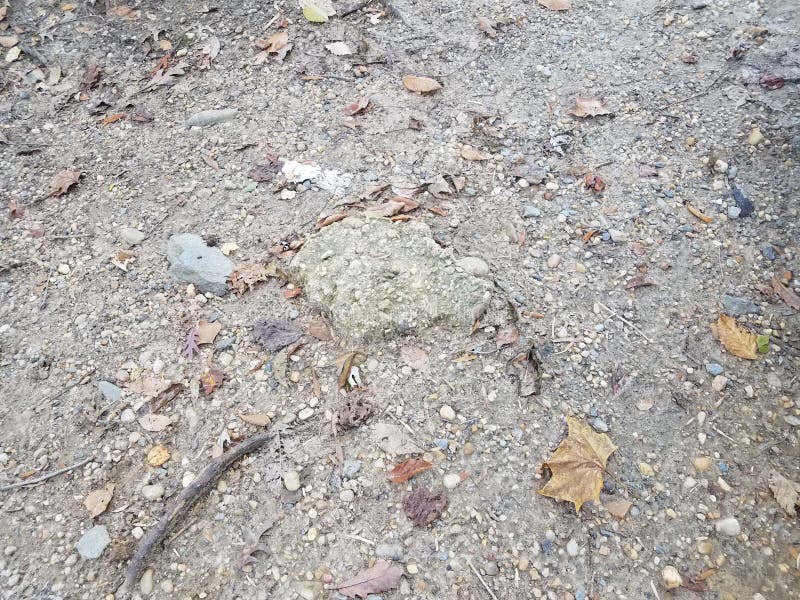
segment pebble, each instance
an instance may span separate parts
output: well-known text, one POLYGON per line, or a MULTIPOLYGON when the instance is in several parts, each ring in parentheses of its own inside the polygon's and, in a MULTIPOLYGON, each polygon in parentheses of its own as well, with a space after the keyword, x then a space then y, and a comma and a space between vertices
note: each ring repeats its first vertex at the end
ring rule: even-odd
POLYGON ((362 468, 362 461, 358 460, 344 460, 342 467, 342 473, 346 479, 354 479, 362 468))
POLYGON ((76 548, 82 559, 89 560, 96 559, 100 557, 105 549, 111 541, 107 528, 103 525, 97 525, 86 531, 77 543, 76 548))
POLYGON ((693 466, 699 471, 705 471, 711 468, 713 462, 711 458, 706 456, 697 456, 693 461, 693 466))
POLYGON ((763 141, 764 137, 758 126, 754 126, 751 130, 748 136, 748 143, 752 146, 756 146, 763 141))
POLYGON ((174 235, 168 239, 167 258, 170 264, 169 275, 178 281, 194 284, 199 291, 204 293, 209 292, 219 296, 224 296, 228 292, 227 279, 228 275, 233 271, 234 265, 218 248, 208 246, 201 236, 188 233, 174 235))
POLYGON ((314 413, 314 408, 307 407, 302 409, 298 413, 298 420, 303 421, 308 420, 314 413))
POLYGON ((349 489, 345 489, 340 492, 340 499, 342 502, 349 503, 353 501, 355 497, 354 491, 349 489))
POLYGON ((728 378, 723 375, 718 375, 713 378, 712 383, 712 389, 715 391, 720 392, 724 390, 728 383, 728 378))
POLYGON ((571 539, 567 542, 566 549, 567 554, 571 557, 577 557, 579 552, 579 546, 576 540, 571 539))
POLYGON ((148 569, 143 572, 139 582, 139 587, 140 591, 144 596, 148 596, 152 593, 154 586, 154 582, 153 578, 154 574, 153 569, 148 569))
POLYGON ((710 555, 713 550, 713 544, 707 541, 702 541, 698 543, 697 548, 698 553, 705 555, 710 555))
POLYGON ((776 260, 777 256, 775 252, 774 247, 771 243, 763 243, 760 248, 762 255, 766 258, 771 261, 776 260))
POLYGON ((725 294, 722 298, 722 304, 726 313, 731 316, 741 316, 747 314, 759 314, 761 311, 759 306, 753 302, 741 297, 725 294))
POLYGON ((443 405, 440 409, 439 413, 441 418, 447 421, 454 421, 456 418, 456 412, 451 406, 447 405, 443 405))
POLYGON ((135 228, 129 227, 122 227, 120 230, 120 238, 125 242, 131 246, 134 246, 139 244, 145 239, 146 235, 145 233, 135 228))
POLYGON ((648 463, 643 462, 638 464, 638 469, 641 474, 646 477, 654 477, 655 475, 654 468, 653 470, 652 466, 648 463))
POLYGON ((613 229, 609 229, 608 232, 610 238, 612 242, 617 243, 622 243, 627 242, 629 238, 627 234, 619 230, 613 229))
POLYGON ((463 446, 463 450, 464 454, 468 456, 472 455, 475 451, 475 449, 474 445, 470 442, 466 442, 463 446))
POLYGON ((668 590, 674 589, 680 587, 683 583, 682 578, 677 569, 673 566, 665 566, 662 571, 662 582, 665 588, 668 590))
POLYGON ((444 487, 451 490, 456 488, 461 482, 461 478, 459 474, 455 473, 449 473, 443 476, 443 483, 444 487))
POLYGON ((101 380, 97 382, 98 388, 105 401, 110 402, 115 402, 121 400, 122 391, 119 387, 107 381, 101 380))
POLYGON ((223 109, 219 110, 212 110, 202 111, 194 114, 187 119, 184 125, 187 129, 193 127, 206 127, 217 124, 227 122, 233 120, 237 113, 237 109, 223 109))
POLYGON ((718 533, 730 536, 738 536, 741 532, 741 527, 739 521, 733 517, 721 519, 715 523, 715 528, 718 533))
POLYGON ((376 557, 397 561, 403 560, 403 547, 399 544, 382 543, 377 546, 375 552, 376 557))
POLYGON ((499 569, 497 561, 487 561, 485 564, 484 570, 487 576, 497 576, 499 573, 499 569))
POLYGON ((557 254, 552 254, 547 260, 547 267, 550 269, 554 269, 559 266, 561 260, 561 256, 557 254))
POLYGON ((136 414, 131 408, 126 408, 120 415, 120 421, 123 423, 130 423, 136 421, 136 414))
POLYGON ((297 471, 287 471, 282 475, 284 486, 288 491, 293 492, 299 490, 301 486, 300 475, 297 471))
POLYGON ((721 375, 724 371, 724 367, 717 363, 707 363, 705 366, 706 371, 713 376, 721 375))
POLYGON ((152 501, 160 499, 165 493, 165 489, 163 485, 159 483, 143 486, 142 491, 142 496, 147 500, 152 501))
POLYGON ((490 271, 489 266, 483 259, 476 257, 465 257, 456 261, 457 266, 464 270, 464 271, 477 277, 484 277, 488 276, 490 271))
POLYGON ((71 269, 70 268, 68 264, 65 263, 61 263, 57 268, 58 273, 65 275, 69 274, 71 269))
POLYGON ((609 427, 607 423, 602 419, 598 417, 587 420, 592 428, 599 432, 603 433, 607 433, 609 431, 609 427))
POLYGON ((741 208, 732 206, 730 206, 727 210, 728 217, 732 219, 736 219, 740 217, 741 213, 741 208))
POLYGON ((523 214, 523 218, 536 218, 541 216, 541 211, 538 207, 530 205, 524 206, 523 214))
POLYGON ((165 579, 160 583, 161 590, 167 594, 171 594, 174 589, 174 585, 171 579, 165 579))

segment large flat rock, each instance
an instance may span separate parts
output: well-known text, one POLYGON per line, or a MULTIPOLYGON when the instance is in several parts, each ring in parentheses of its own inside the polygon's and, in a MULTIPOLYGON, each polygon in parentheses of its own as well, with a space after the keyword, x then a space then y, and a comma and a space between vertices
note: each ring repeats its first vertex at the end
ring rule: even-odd
POLYGON ((291 268, 293 274, 300 282, 307 298, 314 306, 328 313, 337 331, 344 337, 371 340, 387 339, 399 335, 421 331, 433 325, 470 327, 475 307, 488 298, 491 284, 456 267, 450 250, 443 249, 432 239, 429 226, 417 221, 395 223, 387 219, 349 217, 312 235, 292 261, 291 268))

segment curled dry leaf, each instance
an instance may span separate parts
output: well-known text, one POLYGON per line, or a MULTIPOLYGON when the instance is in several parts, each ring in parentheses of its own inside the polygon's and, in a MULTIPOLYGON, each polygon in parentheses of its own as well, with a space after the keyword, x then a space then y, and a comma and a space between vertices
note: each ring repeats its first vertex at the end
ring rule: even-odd
POLYGON ((527 397, 533 395, 538 395, 541 391, 541 383, 542 367, 535 346, 532 346, 525 351, 517 355, 507 362, 507 373, 516 374, 519 380, 518 388, 518 392, 521 397, 527 397))
POLYGON ((316 223, 314 228, 318 230, 323 228, 334 223, 342 220, 348 216, 347 213, 338 213, 324 217, 321 217, 316 223))
POLYGON ((195 326, 190 329, 186 337, 183 348, 182 353, 191 358, 194 354, 199 353, 199 349, 198 342, 199 335, 198 328, 195 326))
POLYGON ((159 467, 166 463, 172 456, 166 446, 159 444, 151 447, 147 454, 147 461, 150 466, 155 467, 159 467))
POLYGON ((553 476, 538 493, 559 500, 571 501, 579 513, 582 504, 590 500, 598 500, 603 484, 603 476, 608 458, 617 448, 606 434, 598 434, 589 426, 572 417, 567 417, 568 435, 560 444, 549 460, 543 465, 551 470, 553 476))
POLYGON ((265 40, 261 39, 256 40, 255 45, 269 53, 279 53, 288 43, 288 32, 284 31, 281 31, 274 34, 265 40))
POLYGON ((418 459, 411 458, 394 466, 388 473, 388 477, 392 483, 400 484, 405 482, 415 476, 432 468, 433 464, 427 461, 418 459))
POLYGON ((296 326, 288 320, 266 317, 258 320, 254 323, 253 330, 253 339, 257 343, 265 350, 272 353, 277 352, 299 340, 302 336, 302 331, 296 326))
POLYGON ((586 97, 577 97, 575 106, 569 109, 567 112, 577 117, 582 118, 610 114, 611 112, 603 101, 594 98, 586 97))
POLYGON ((367 112, 372 109, 372 103, 370 98, 365 96, 350 104, 342 108, 341 112, 346 115, 351 116, 367 112))
POLYGON ((100 122, 101 125, 108 125, 124 119, 126 115, 123 113, 116 113, 103 118, 100 122))
POLYGON ((88 494, 84 501, 85 507, 89 510, 90 518, 95 518, 105 511, 112 498, 115 487, 114 483, 108 483, 105 487, 93 491, 88 494))
POLYGON ((308 333, 312 336, 321 341, 331 341, 333 337, 327 324, 323 318, 318 318, 311 321, 308 326, 308 333))
POLYGON ((633 289, 655 285, 653 281, 649 280, 645 275, 637 275, 632 277, 627 281, 625 285, 626 289, 633 289))
POLYGON ((49 185, 49 196, 53 197, 65 194, 72 186, 78 182, 81 176, 81 172, 72 170, 62 170, 54 176, 49 185))
POLYGON ((757 357, 758 343, 756 335, 742 328, 738 325, 733 317, 721 313, 715 325, 715 331, 720 341, 727 351, 737 357, 754 361, 757 357))
POLYGON ((402 80, 402 83, 405 88, 410 91, 420 93, 430 93, 442 89, 442 85, 437 81, 428 77, 409 75, 405 75, 402 80))
POLYGON ((140 13, 139 11, 125 5, 117 5, 119 6, 114 6, 108 9, 107 14, 111 15, 128 20, 134 20, 138 18, 140 13))
POLYGON ((481 152, 473 147, 465 145, 461 150, 460 156, 464 159, 470 161, 482 161, 489 160, 490 156, 481 152))
POLYGON ((789 307, 796 311, 800 311, 800 297, 790 288, 786 286, 774 275, 771 280, 771 284, 775 292, 783 301, 789 307))
POLYGON ((800 504, 800 484, 792 481, 786 478, 776 471, 772 470, 769 476, 769 486, 774 495, 776 500, 786 513, 790 515, 796 514, 796 506, 800 504))
POLYGON ((267 280, 271 277, 278 277, 277 266, 273 263, 266 264, 260 263, 238 265, 228 277, 228 287, 237 291, 240 296, 248 290, 253 288, 256 284, 267 280))
POLYGON ((417 526, 423 527, 428 525, 438 518, 447 506, 448 499, 443 489, 435 492, 423 486, 416 489, 403 500, 403 508, 406 515, 413 524, 417 526))
POLYGON ((272 423, 268 415, 264 413, 255 413, 253 414, 239 414, 238 417, 243 421, 252 425, 263 427, 267 427, 272 423))
POLYGON ((496 38, 497 32, 495 28, 497 24, 496 22, 488 18, 479 16, 477 20, 478 22, 478 29, 486 34, 489 38, 496 38))
POLYGON ((172 423, 171 419, 164 415, 151 413, 145 415, 139 419, 140 426, 147 431, 152 432, 160 432, 172 423))
POLYGON ((495 342, 498 349, 512 345, 518 341, 520 336, 519 330, 514 324, 502 327, 498 331, 495 337, 495 342))
POLYGON ((539 4, 550 10, 557 11, 565 11, 571 9, 571 2, 568 0, 538 0, 539 4))
POLYGON ((354 577, 338 585, 329 588, 336 590, 341 594, 350 598, 360 598, 364 599, 371 594, 378 594, 396 587, 402 575, 402 571, 400 567, 388 561, 378 560, 373 567, 363 570, 354 577))

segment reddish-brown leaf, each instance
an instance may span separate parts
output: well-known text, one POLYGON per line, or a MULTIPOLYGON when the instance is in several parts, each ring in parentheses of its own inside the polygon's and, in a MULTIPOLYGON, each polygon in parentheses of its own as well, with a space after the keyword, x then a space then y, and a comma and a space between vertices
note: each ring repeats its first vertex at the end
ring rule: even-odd
POLYGON ((656 285, 651 280, 647 279, 645 275, 637 275, 632 277, 627 281, 625 285, 626 289, 635 289, 640 287, 644 287, 656 285))
POLYGON ((326 217, 322 217, 315 223, 315 229, 319 230, 331 224, 342 220, 348 216, 347 213, 337 213, 326 217))
POLYGON ((557 11, 565 11, 571 9, 571 2, 568 0, 538 0, 539 4, 550 10, 557 11))
POLYGON ((402 575, 402 571, 400 567, 388 561, 378 560, 373 567, 364 570, 351 579, 330 588, 336 590, 341 594, 350 598, 365 598, 372 594, 378 594, 389 590, 397 586, 402 575))
POLYGON ((586 97, 576 97, 576 105, 568 110, 568 113, 581 118, 610 114, 611 112, 603 101, 594 98, 586 97))
POLYGON ((411 458, 394 466, 388 473, 389 478, 393 483, 400 484, 405 482, 415 476, 432 468, 433 464, 427 461, 418 459, 411 458))
POLYGON ((423 486, 415 490, 403 500, 403 506, 405 514, 414 525, 421 526, 427 526, 439 517, 448 504, 448 498, 443 490, 435 492, 423 486))
POLYGON ((490 156, 470 146, 464 146, 461 151, 461 157, 469 161, 482 161, 489 160, 490 156))
POLYGON ((586 173, 584 177, 584 182, 587 188, 591 190, 596 193, 602 192, 605 188, 605 182, 598 176, 592 173, 586 173))
POLYGON ((800 298, 791 288, 784 286, 776 276, 772 276, 771 283, 776 294, 782 299, 785 304, 796 311, 800 311, 800 298))
POLYGON ((286 299, 292 299, 298 297, 302 292, 302 287, 295 286, 291 288, 287 288, 283 290, 283 294, 286 299))
POLYGON ((49 185, 49 196, 60 196, 66 193, 72 186, 78 182, 81 176, 81 171, 66 170, 62 170, 54 176, 49 185))
POLYGON ((486 34, 489 38, 496 38, 497 32, 495 28, 497 24, 496 22, 488 18, 479 16, 477 20, 478 20, 478 29, 486 34))
POLYGON ((581 239, 584 244, 589 243, 589 242, 593 237, 599 233, 599 229, 589 229, 582 235, 581 239))
POLYGON ((785 83, 785 79, 781 76, 770 74, 766 74, 761 76, 760 83, 762 87, 768 90, 775 90, 779 89, 783 87, 785 83))
POLYGON ((224 374, 221 370, 215 369, 210 369, 201 375, 200 380, 205 394, 209 395, 222 384, 224 378, 224 374))
POLYGON ((308 326, 308 333, 314 337, 321 341, 331 341, 333 337, 327 324, 322 318, 318 318, 311 321, 308 326))
POLYGON ((348 116, 352 116, 370 111, 373 106, 370 97, 363 97, 356 101, 347 105, 341 109, 341 112, 348 116))
POLYGON ((410 91, 420 93, 430 93, 442 89, 442 85, 435 80, 427 77, 409 75, 405 75, 402 80, 403 86, 410 91))

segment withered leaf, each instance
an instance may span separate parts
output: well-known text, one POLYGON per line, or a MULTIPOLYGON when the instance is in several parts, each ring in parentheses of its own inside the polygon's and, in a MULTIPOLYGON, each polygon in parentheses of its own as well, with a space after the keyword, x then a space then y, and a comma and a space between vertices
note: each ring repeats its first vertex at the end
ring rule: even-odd
POLYGON ((252 425, 263 427, 267 427, 270 425, 271 421, 268 415, 264 413, 255 413, 253 414, 240 414, 238 415, 241 420, 252 425))
POLYGON ((321 217, 315 224, 315 229, 319 230, 331 224, 342 220, 348 216, 347 213, 336 213, 325 217, 321 217))
POLYGON ((424 122, 420 119, 413 117, 409 117, 408 128, 414 130, 419 131, 424 128, 424 122))
POLYGON ((122 18, 126 20, 134 20, 139 17, 140 12, 128 6, 124 5, 111 6, 107 11, 107 14, 115 16, 122 18))
POLYGON ((351 394, 346 401, 340 410, 338 416, 338 421, 341 426, 345 428, 354 428, 364 425, 372 415, 374 409, 373 405, 364 398, 357 394, 351 394))
POLYGON ((365 96, 352 103, 347 105, 341 109, 341 112, 349 116, 354 116, 368 111, 372 109, 372 103, 369 97, 365 96))
POLYGON ((757 358, 757 335, 741 328, 733 317, 724 314, 720 314, 715 326, 716 334, 720 341, 727 351, 735 356, 745 359, 754 360, 757 358))
POLYGON ((569 109, 567 112, 580 118, 610 114, 611 112, 603 101, 594 98, 586 97, 577 97, 575 106, 569 109))
POLYGON ((224 374, 221 370, 212 368, 203 373, 200 377, 200 381, 202 385, 204 393, 208 396, 217 388, 222 384, 224 378, 224 374))
POLYGON ((428 353, 421 348, 411 345, 406 345, 400 348, 400 356, 404 363, 416 370, 421 371, 427 371, 429 367, 428 358, 428 353))
POLYGON ((605 182, 598 176, 592 173, 586 173, 584 177, 584 182, 587 188, 596 193, 602 192, 605 188, 605 182))
POLYGON ((565 11, 571 9, 571 2, 568 0, 538 0, 539 4, 550 10, 557 11, 565 11))
POLYGON ((388 561, 378 560, 373 567, 364 570, 351 579, 330 588, 336 590, 341 594, 350 598, 366 598, 371 594, 378 594, 396 587, 402 575, 402 571, 400 567, 388 561))
POLYGON ((109 483, 103 488, 98 489, 91 492, 87 495, 84 501, 84 505, 89 510, 90 518, 95 518, 105 511, 112 498, 115 487, 114 483, 109 483))
POLYGON ((228 277, 228 287, 237 291, 240 296, 253 287, 258 283, 265 281, 271 277, 277 277, 277 268, 275 264, 271 263, 266 265, 262 263, 254 263, 238 265, 228 277))
POLYGON ((93 63, 93 64, 88 65, 81 78, 79 89, 84 92, 87 91, 97 84, 102 74, 102 68, 97 64, 93 63))
POLYGON ((689 203, 687 202, 685 205, 687 209, 691 214, 705 223, 711 223, 713 220, 713 218, 707 215, 689 203))
POLYGON ((196 326, 190 329, 186 337, 183 348, 182 353, 191 358, 192 356, 200 351, 198 346, 199 332, 196 326))
POLYGON ((213 61, 218 55, 221 49, 221 45, 219 40, 216 36, 212 36, 204 45, 202 49, 202 53, 207 59, 209 63, 213 62, 213 61))
POLYGON ((416 489, 403 500, 403 506, 405 514, 414 525, 422 527, 427 526, 439 517, 448 504, 448 499, 443 489, 435 492, 423 486, 416 489))
POLYGON ((776 294, 782 299, 785 304, 794 310, 800 311, 800 297, 790 288, 786 286, 774 275, 771 279, 772 286, 776 294))
POLYGON ((153 413, 149 413, 140 418, 139 421, 140 426, 147 431, 152 432, 160 432, 172 423, 171 419, 166 416, 153 413))
POLYGON ((620 519, 624 519, 633 504, 629 501, 622 498, 613 498, 603 502, 603 504, 612 516, 620 519))
POLYGON ((443 176, 439 175, 431 182, 426 185, 427 191, 435 198, 440 199, 453 193, 451 187, 443 176))
POLYGON ((277 352, 299 340, 302 336, 302 331, 296 326, 288 320, 266 317, 258 320, 254 323, 253 330, 253 339, 257 343, 265 350, 272 353, 277 352))
POLYGON ((400 484, 407 481, 416 475, 426 471, 432 468, 433 464, 428 461, 412 458, 396 465, 388 472, 388 476, 392 483, 400 484))
POLYGON ((477 19, 478 21, 478 29, 486 34, 489 38, 496 38, 497 32, 495 28, 497 24, 496 22, 488 18, 479 16, 477 19))
POLYGON ((198 321, 196 326, 197 332, 197 344, 208 344, 212 343, 221 330, 223 325, 219 322, 208 322, 204 320, 198 321))
POLYGON ((482 161, 489 160, 489 156, 470 146, 466 145, 462 147, 460 154, 463 159, 470 161, 482 161))
POLYGON ((308 333, 314 337, 321 341, 331 341, 333 337, 327 324, 323 318, 318 318, 311 321, 308 326, 308 333))
POLYGON ((348 381, 351 373, 352 367, 364 358, 364 354, 358 351, 352 351, 338 358, 336 362, 341 364, 341 366, 337 381, 339 389, 347 389, 348 385, 348 381))
POLYGON ((567 417, 568 435, 560 444, 549 460, 544 464, 552 471, 552 477, 538 493, 559 500, 571 501, 579 513, 582 504, 590 500, 598 500, 603 484, 603 476, 608 458, 617 448, 606 434, 597 434, 591 427, 572 417, 567 417))
POLYGON ((640 287, 644 287, 651 286, 655 285, 653 281, 647 279, 645 275, 637 275, 632 277, 627 281, 625 285, 626 289, 635 289, 640 287))
POLYGON ((159 444, 151 447, 147 454, 147 461, 150 466, 157 467, 161 466, 167 462, 171 457, 169 450, 163 445, 159 444))
POLYGON ((270 53, 276 53, 283 49, 288 44, 288 32, 284 30, 274 34, 265 40, 261 39, 256 40, 255 44, 260 48, 270 53))
POLYGON ((772 470, 769 476, 769 486, 774 495, 776 500, 786 513, 790 515, 796 514, 796 507, 800 502, 800 484, 792 481, 786 478, 776 471, 772 470))
POLYGON ((516 374, 519 379, 518 390, 518 394, 522 397, 527 397, 533 395, 538 395, 541 391, 541 361, 539 360, 535 346, 531 346, 530 348, 511 359, 507 364, 507 372, 516 374))
POLYGON ((514 324, 502 327, 498 331, 495 337, 495 342, 498 349, 514 344, 519 340, 520 334, 519 330, 514 324))
POLYGON ((49 185, 49 196, 53 197, 65 194, 72 186, 78 182, 81 176, 81 172, 72 170, 62 170, 53 177, 49 185))
POLYGON ((116 113, 103 118, 100 122, 101 125, 108 125, 124 119, 126 115, 123 113, 116 113))
POLYGON ((266 157, 266 162, 257 164, 252 167, 248 173, 248 177, 253 180, 259 182, 268 182, 273 180, 280 171, 283 165, 283 162, 279 160, 277 156, 273 154, 268 154, 266 157))
POLYGON ((402 80, 403 86, 410 91, 423 94, 433 92, 442 89, 442 85, 437 81, 431 78, 411 75, 405 75, 402 80))

